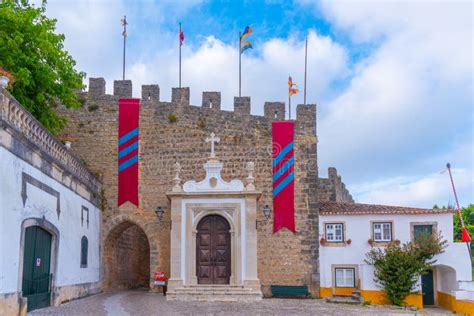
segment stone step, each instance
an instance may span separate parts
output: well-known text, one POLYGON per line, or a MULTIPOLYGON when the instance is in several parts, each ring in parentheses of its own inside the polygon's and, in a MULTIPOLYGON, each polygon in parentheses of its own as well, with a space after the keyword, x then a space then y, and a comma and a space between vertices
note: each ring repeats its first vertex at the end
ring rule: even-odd
POLYGON ((222 295, 226 296, 233 295, 240 295, 247 296, 256 295, 256 294, 260 295, 260 292, 235 292, 231 291, 227 292, 211 291, 203 292, 199 292, 179 291, 171 291, 173 292, 168 291, 167 294, 174 294, 181 295, 179 294, 194 295, 198 296, 213 295, 222 295))
POLYGON ((262 293, 258 291, 238 285, 189 285, 171 289, 167 293, 167 300, 184 301, 215 301, 236 302, 243 301, 247 302, 252 301, 257 301, 262 299, 262 293))
POLYGON ((355 304, 362 304, 364 299, 359 296, 355 295, 334 295, 331 297, 326 298, 326 301, 332 303, 336 303, 355 304))
POLYGON ((231 288, 216 288, 208 287, 204 288, 190 287, 180 287, 173 290, 177 292, 179 291, 194 292, 192 293, 201 292, 249 292, 254 291, 250 288, 241 288, 243 287, 237 288, 239 287, 231 288))
POLYGON ((262 298, 262 294, 258 292, 248 293, 245 294, 241 293, 236 294, 236 293, 223 294, 221 293, 183 293, 175 292, 169 293, 168 291, 167 296, 167 300, 174 301, 208 301, 231 302, 245 302, 260 301, 262 298))

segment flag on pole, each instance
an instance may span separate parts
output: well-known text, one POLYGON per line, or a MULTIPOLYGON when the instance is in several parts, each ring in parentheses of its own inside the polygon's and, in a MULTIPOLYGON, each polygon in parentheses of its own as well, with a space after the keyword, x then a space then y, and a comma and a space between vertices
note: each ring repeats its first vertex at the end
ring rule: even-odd
POLYGON ((239 33, 239 97, 241 97, 241 57, 242 53, 249 49, 253 48, 253 44, 249 41, 245 41, 245 40, 253 31, 252 27, 248 26, 246 26, 243 33, 239 33))
POLYGON ((288 228, 290 231, 295 232, 295 220, 294 215, 295 211, 294 202, 294 121, 276 121, 272 123, 272 138, 274 150, 272 163, 273 169, 273 177, 272 175, 273 189, 274 223, 273 232, 275 233, 284 227, 288 228))
POLYGON ((138 206, 138 176, 139 124, 139 115, 140 99, 130 98, 119 98, 119 119, 118 142, 118 207, 128 201, 138 206))
POLYGON ((180 34, 179 36, 180 40, 180 44, 182 47, 184 40, 184 31, 182 30, 180 30, 180 34))
POLYGON ((241 52, 239 53, 242 53, 248 49, 254 48, 253 47, 251 43, 252 42, 247 41, 247 42, 241 44, 241 52))
POLYGON ((293 83, 292 78, 290 75, 288 79, 289 94, 290 98, 291 96, 298 93, 299 91, 298 87, 293 83))
POLYGON ((183 32, 181 25, 181 21, 179 24, 179 88, 181 88, 181 68, 182 70, 181 63, 181 48, 183 44, 184 40, 184 30, 183 32))
POLYGON ((253 48, 253 46, 251 42, 249 41, 245 41, 245 40, 253 31, 252 27, 248 26, 245 27, 244 31, 240 37, 240 52, 241 54, 248 49, 253 48))

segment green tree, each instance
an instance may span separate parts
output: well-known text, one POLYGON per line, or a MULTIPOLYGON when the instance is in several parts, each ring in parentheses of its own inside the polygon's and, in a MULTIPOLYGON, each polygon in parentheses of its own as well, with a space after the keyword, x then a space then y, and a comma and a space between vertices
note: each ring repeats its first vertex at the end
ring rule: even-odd
MULTIPOLYGON (((474 237, 474 204, 471 204, 467 207, 463 207, 461 210, 465 226, 470 235, 472 240, 474 237)), ((456 212, 454 216, 454 240, 458 242, 461 242, 461 228, 462 228, 458 213, 456 212)), ((474 254, 474 242, 471 242, 471 254, 474 254)))
POLYGON ((413 290, 418 281, 419 277, 432 267, 436 260, 433 259, 435 255, 443 252, 447 243, 440 235, 432 234, 423 234, 417 237, 415 241, 409 242, 402 245, 398 242, 391 243, 385 248, 372 248, 366 255, 366 263, 374 266, 374 281, 384 289, 390 302, 396 305, 400 306, 404 304, 404 300, 413 290))
POLYGON ((64 48, 64 35, 55 33, 56 19, 50 19, 45 15, 46 5, 46 0, 38 8, 31 5, 25 0, 2 0, 0 4, 0 67, 12 73, 15 79, 15 84, 8 89, 16 99, 32 113, 44 126, 54 134, 58 132, 65 124, 65 120, 54 111, 54 107, 61 103, 68 107, 80 107, 81 103, 74 91, 83 88, 84 72, 79 72, 74 69, 76 63, 64 48))

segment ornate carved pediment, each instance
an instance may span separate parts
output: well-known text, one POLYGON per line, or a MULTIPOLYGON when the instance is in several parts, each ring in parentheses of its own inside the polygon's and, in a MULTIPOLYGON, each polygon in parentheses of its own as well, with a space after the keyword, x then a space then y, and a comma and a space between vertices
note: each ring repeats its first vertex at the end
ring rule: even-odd
POLYGON ((203 165, 206 172, 206 176, 204 180, 198 182, 193 180, 185 182, 183 186, 183 191, 186 192, 238 192, 244 190, 244 185, 242 181, 238 180, 233 180, 229 182, 223 180, 221 176, 221 171, 223 167, 223 163, 216 161, 209 161, 203 165))

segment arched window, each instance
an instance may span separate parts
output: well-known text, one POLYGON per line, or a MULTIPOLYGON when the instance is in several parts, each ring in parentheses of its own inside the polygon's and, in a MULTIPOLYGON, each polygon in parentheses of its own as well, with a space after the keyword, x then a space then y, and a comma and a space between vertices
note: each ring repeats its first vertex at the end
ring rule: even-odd
POLYGON ((87 267, 88 255, 88 240, 86 236, 83 236, 81 240, 81 268, 85 268, 87 267))

